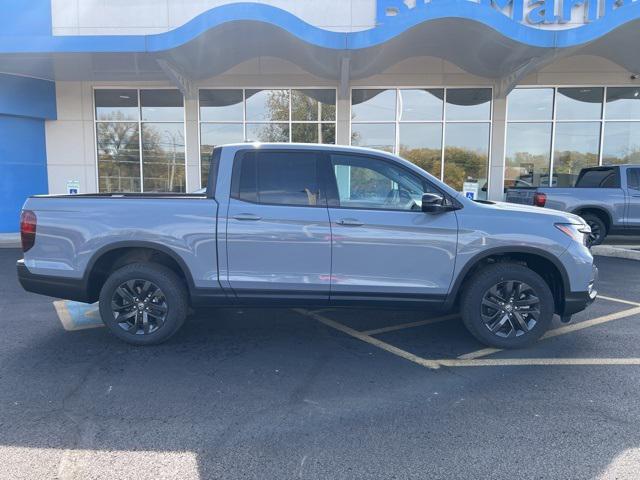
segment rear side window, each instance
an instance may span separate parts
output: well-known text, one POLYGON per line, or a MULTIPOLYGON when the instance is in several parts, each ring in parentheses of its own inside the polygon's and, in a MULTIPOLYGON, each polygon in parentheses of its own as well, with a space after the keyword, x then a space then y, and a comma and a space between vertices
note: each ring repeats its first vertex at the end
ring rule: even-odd
POLYGON ((262 152, 247 152, 235 161, 232 182, 232 196, 241 200, 257 203, 275 205, 308 206, 325 206, 324 199, 320 199, 320 191, 318 179, 318 163, 317 154, 310 152, 260 151, 262 152))
POLYGON ((620 188, 619 172, 615 166, 611 168, 600 168, 583 171, 580 175, 576 183, 576 188, 620 188))
POLYGON ((632 168, 627 170, 627 175, 628 179, 627 180, 628 188, 640 191, 640 168, 632 168))

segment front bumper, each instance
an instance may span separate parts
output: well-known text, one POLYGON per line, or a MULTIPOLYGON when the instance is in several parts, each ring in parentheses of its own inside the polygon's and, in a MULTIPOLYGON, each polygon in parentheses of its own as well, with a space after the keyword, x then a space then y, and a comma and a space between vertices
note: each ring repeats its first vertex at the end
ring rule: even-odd
POLYGON ((592 278, 589 283, 588 290, 583 292, 566 292, 564 303, 561 313, 563 316, 575 314, 587 308, 596 298, 598 293, 597 290, 598 275, 599 275, 597 267, 594 264, 592 272, 592 278))
POLYGON ((88 293, 85 282, 81 279, 66 278, 54 276, 38 275, 31 273, 22 259, 17 261, 16 267, 18 279, 23 288, 27 291, 47 296, 73 300, 81 302, 92 302, 88 297, 88 293))

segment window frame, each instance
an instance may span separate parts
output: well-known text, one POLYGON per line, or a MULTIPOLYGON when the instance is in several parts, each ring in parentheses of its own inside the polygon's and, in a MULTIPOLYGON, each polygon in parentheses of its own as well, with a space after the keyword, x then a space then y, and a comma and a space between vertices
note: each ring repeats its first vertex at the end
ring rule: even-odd
POLYGON ((375 212, 381 211, 410 213, 412 214, 425 212, 418 211, 395 209, 342 206, 340 204, 339 191, 336 178, 331 159, 331 155, 353 157, 360 157, 366 159, 378 160, 399 168, 408 174, 420 178, 424 185, 428 185, 435 191, 442 195, 445 201, 460 205, 451 196, 428 178, 423 176, 398 162, 382 156, 358 152, 337 151, 333 152, 324 152, 324 169, 322 178, 324 182, 329 182, 331 185, 325 185, 325 189, 328 208, 348 210, 359 210, 375 212))
POLYGON ((324 153, 319 151, 307 149, 269 149, 260 151, 259 149, 251 148, 238 150, 235 154, 232 162, 229 197, 232 199, 249 204, 279 207, 320 208, 327 208, 328 204, 328 195, 324 180, 322 168, 324 153), (319 190, 318 201, 318 205, 308 205, 280 203, 263 202, 259 201, 259 186, 257 165, 259 161, 258 156, 260 152, 279 153, 289 153, 306 154, 315 156, 316 166, 316 180, 319 190), (240 197, 239 192, 240 179, 238 175, 241 171, 240 166, 245 156, 252 154, 256 154, 256 197, 258 200, 254 202, 240 197))
POLYGON ((394 146, 392 154, 400 156, 400 124, 441 124, 440 169, 439 175, 433 175, 440 180, 444 182, 445 168, 446 136, 446 125, 451 124, 488 124, 489 128, 486 169, 487 175, 487 193, 491 190, 492 177, 491 172, 491 156, 493 141, 494 110, 495 91, 493 85, 471 85, 450 86, 438 85, 405 85, 401 86, 359 85, 350 87, 349 106, 349 145, 352 145, 353 124, 394 124, 394 146), (359 120, 355 121, 351 119, 351 113, 353 106, 353 90, 396 90, 395 121, 367 120, 359 120), (490 90, 489 118, 484 120, 447 120, 447 90, 482 89, 490 90), (416 89, 433 90, 443 90, 442 109, 442 116, 440 120, 400 120, 401 113, 399 95, 400 90, 418 90, 416 89))
MULTIPOLYGON (((292 138, 293 124, 310 124, 317 125, 318 129, 318 139, 322 138, 322 129, 323 125, 334 125, 334 136, 337 137, 337 132, 339 116, 338 101, 338 89, 334 86, 306 86, 302 87, 290 86, 286 87, 282 86, 259 86, 227 87, 214 86, 212 87, 202 86, 197 88, 197 118, 198 140, 198 173, 199 183, 202 187, 203 182, 202 171, 202 125, 207 124, 221 124, 242 125, 242 142, 247 142, 247 124, 259 124, 263 125, 276 124, 287 124, 289 131, 288 133, 289 141, 282 144, 293 143, 292 138), (246 99, 247 101, 246 92, 249 90, 288 90, 289 94, 289 115, 287 121, 247 120, 246 99), (335 117, 333 121, 322 120, 322 107, 319 108, 317 121, 294 121, 292 118, 292 90, 329 90, 334 91, 336 100, 335 109, 335 117), (242 93, 242 120, 215 120, 217 121, 203 120, 201 117, 200 94, 201 90, 240 90, 242 93)), ((318 145, 323 145, 323 143, 318 143, 318 145)))
MULTIPOLYGON (((640 123, 640 116, 635 119, 611 119, 607 118, 607 106, 608 90, 618 88, 632 88, 638 85, 626 84, 601 85, 593 84, 577 85, 573 84, 563 85, 554 85, 544 84, 542 85, 526 85, 518 86, 514 89, 522 90, 549 89, 553 90, 553 94, 552 115, 550 119, 543 120, 539 119, 521 120, 522 119, 514 120, 509 119, 509 94, 506 99, 505 124, 505 148, 508 141, 508 124, 551 124, 549 174, 549 185, 544 188, 576 188, 575 185, 572 187, 557 187, 553 185, 554 170, 555 164, 555 154, 557 123, 599 123, 598 158, 598 164, 588 168, 592 168, 604 166, 616 166, 619 164, 603 164, 604 142, 607 123, 640 123), (569 89, 571 88, 603 88, 603 94, 602 104, 599 118, 584 119, 557 119, 557 102, 559 89, 569 89)), ((506 173, 507 163, 505 154, 504 168, 506 173)), ((503 183, 503 189, 507 187, 503 183)))
POLYGON ((98 143, 98 123, 136 123, 138 128, 139 167, 140 175, 140 191, 135 193, 145 193, 144 189, 143 160, 142 125, 145 123, 165 123, 169 124, 182 123, 182 129, 184 137, 184 158, 185 180, 185 193, 189 193, 190 187, 188 184, 187 161, 188 157, 188 146, 186 126, 187 122, 186 117, 186 98, 182 94, 183 102, 182 108, 183 114, 182 122, 173 120, 169 121, 162 121, 142 120, 141 90, 169 90, 180 91, 176 87, 170 86, 141 86, 119 85, 115 86, 105 85, 94 86, 92 88, 92 97, 91 101, 93 121, 94 145, 93 149, 94 156, 96 191, 100 193, 100 179, 99 166, 98 143), (135 120, 98 120, 97 115, 96 95, 95 92, 100 90, 135 90, 137 97, 137 104, 138 118, 135 120))

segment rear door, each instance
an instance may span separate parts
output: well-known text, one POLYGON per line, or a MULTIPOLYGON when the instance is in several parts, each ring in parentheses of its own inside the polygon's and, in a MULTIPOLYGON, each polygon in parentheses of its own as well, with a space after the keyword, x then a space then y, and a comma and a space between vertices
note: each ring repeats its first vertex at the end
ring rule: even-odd
POLYGON ((354 154, 329 154, 325 174, 329 179, 327 189, 333 236, 331 302, 351 302, 360 300, 406 302, 441 301, 448 292, 454 271, 457 243, 457 219, 454 211, 435 215, 421 212, 421 194, 428 192, 436 193, 436 188, 425 179, 394 161, 374 156, 354 154))
POLYGON ((239 153, 234 160, 227 224, 228 283, 240 299, 264 299, 272 296, 281 299, 306 301, 311 300, 328 301, 330 282, 331 252, 331 234, 325 193, 320 190, 318 178, 319 156, 311 151, 257 149, 239 153))
POLYGON ((640 168, 627 168, 627 205, 626 226, 635 229, 640 228, 640 168))

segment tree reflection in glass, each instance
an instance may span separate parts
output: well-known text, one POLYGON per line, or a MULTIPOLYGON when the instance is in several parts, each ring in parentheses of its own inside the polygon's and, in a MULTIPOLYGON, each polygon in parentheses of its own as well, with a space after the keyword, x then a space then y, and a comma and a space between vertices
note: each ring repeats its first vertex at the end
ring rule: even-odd
POLYGON ((144 191, 155 192, 185 192, 185 156, 183 123, 142 123, 142 152, 144 191))
POLYGON ((110 192, 140 192, 140 157, 138 123, 122 122, 101 122, 96 125, 97 136, 99 191, 110 192))

